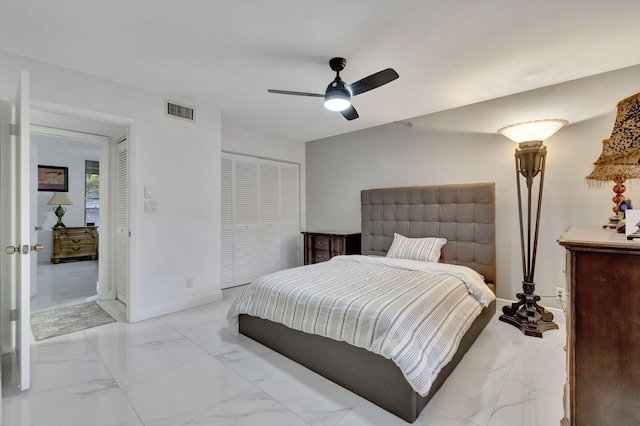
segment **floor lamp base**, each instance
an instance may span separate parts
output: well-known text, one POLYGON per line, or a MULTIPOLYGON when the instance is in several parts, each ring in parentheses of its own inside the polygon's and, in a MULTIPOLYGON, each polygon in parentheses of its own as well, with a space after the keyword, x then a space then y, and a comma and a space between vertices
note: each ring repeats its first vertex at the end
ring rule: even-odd
POLYGON ((517 296, 519 301, 503 307, 503 314, 499 318, 500 321, 510 324, 520 329, 525 335, 542 338, 543 332, 559 328, 557 324, 553 321, 553 314, 537 304, 541 297, 533 294, 518 293, 517 296))

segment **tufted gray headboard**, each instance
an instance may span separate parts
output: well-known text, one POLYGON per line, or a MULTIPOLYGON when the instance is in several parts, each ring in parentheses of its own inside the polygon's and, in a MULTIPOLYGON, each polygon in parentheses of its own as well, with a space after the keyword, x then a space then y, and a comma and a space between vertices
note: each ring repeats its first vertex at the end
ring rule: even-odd
POLYGON ((468 266, 483 275, 487 283, 495 283, 496 278, 495 251, 495 183, 475 183, 416 187, 372 189, 361 191, 361 253, 365 255, 385 255, 391 245, 395 232, 408 237, 442 237, 449 240, 442 250, 441 262, 468 266))

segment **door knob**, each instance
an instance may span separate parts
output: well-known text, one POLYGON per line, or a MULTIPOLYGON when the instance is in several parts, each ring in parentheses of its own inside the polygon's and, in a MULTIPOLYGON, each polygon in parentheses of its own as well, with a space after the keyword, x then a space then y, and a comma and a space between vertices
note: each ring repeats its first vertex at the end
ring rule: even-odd
POLYGON ((5 249, 5 253, 8 254, 28 254, 30 250, 38 252, 43 250, 43 245, 41 244, 36 244, 32 246, 26 245, 22 246, 22 251, 20 246, 7 246, 5 249))
POLYGON ((41 226, 35 226, 35 230, 38 231, 44 230, 43 229, 43 227, 41 226))

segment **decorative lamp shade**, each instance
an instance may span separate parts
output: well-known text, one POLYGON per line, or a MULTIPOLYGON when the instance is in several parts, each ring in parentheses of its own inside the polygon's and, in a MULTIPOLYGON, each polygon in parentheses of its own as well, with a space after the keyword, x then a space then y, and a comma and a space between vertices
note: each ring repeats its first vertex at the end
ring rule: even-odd
POLYGON ((54 194, 47 204, 50 205, 73 205, 73 203, 69 200, 68 195, 68 193, 64 192, 55 192, 54 194))
MULTIPOLYGON (((627 179, 640 179, 640 163, 627 163, 624 158, 617 160, 613 160, 611 164, 599 164, 597 160, 594 164, 594 169, 586 178, 590 186, 602 186, 618 179, 622 178, 623 181, 627 179)), ((603 150, 598 160, 602 159, 609 145, 611 143, 609 139, 603 140, 603 150)))
POLYGON ((568 121, 559 119, 548 119, 544 120, 538 120, 515 124, 504 127, 498 130, 499 133, 517 143, 533 141, 544 141, 554 134, 562 127, 568 124, 568 121))
POLYGON ((621 162, 628 164, 637 164, 640 159, 640 92, 619 102, 617 106, 617 114, 612 133, 609 139, 609 143, 604 145, 602 153, 595 163, 597 165, 620 163, 621 162))

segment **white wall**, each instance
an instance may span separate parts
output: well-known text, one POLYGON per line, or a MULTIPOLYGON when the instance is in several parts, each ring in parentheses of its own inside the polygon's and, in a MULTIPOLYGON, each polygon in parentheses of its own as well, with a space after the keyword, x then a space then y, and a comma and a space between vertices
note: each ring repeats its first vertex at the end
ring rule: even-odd
MULTIPOLYGON (((607 90, 619 93, 618 100, 640 91, 640 67, 620 71, 464 107, 414 119, 413 128, 397 123, 307 143, 307 228, 360 232, 360 190, 374 188, 476 182, 496 182, 497 232, 497 297, 513 299, 521 289, 522 273, 520 255, 514 157, 515 144, 497 133, 475 132, 467 127, 474 116, 507 117, 503 125, 513 124, 514 105, 524 107, 533 103, 543 111, 551 111, 551 116, 532 115, 527 119, 562 118, 563 98, 576 105, 599 91, 607 90)), ((556 241, 568 226, 601 226, 612 213, 611 185, 601 189, 588 188, 584 180, 601 150, 601 140, 610 136, 615 116, 615 103, 611 103, 606 114, 567 126, 547 141, 548 152, 537 264, 535 278, 538 295, 553 295, 555 286, 564 286, 564 252, 556 241)), ((627 196, 640 202, 640 191, 628 185, 627 196)), ((543 298, 542 305, 560 307, 552 298, 543 298)))
POLYGON ((255 131, 245 128, 235 123, 224 120, 222 124, 222 150, 227 152, 295 163, 300 164, 300 208, 301 230, 304 230, 306 225, 306 217, 305 204, 306 196, 305 181, 306 169, 305 144, 300 142, 255 131))
MULTIPOLYGON (((198 119, 196 123, 165 117, 163 113, 163 96, 0 51, 0 91, 12 98, 16 91, 21 70, 30 71, 32 98, 127 118, 132 121, 130 143, 131 233, 130 292, 131 320, 135 321, 211 301, 221 298, 219 278, 220 238, 220 188, 221 116, 219 111, 195 105, 198 119), (154 200, 158 203, 158 213, 144 213, 142 192, 145 185, 154 186, 154 200), (186 289, 186 278, 194 278, 194 289, 186 289)), ((177 99, 193 106, 189 99, 177 99)))

